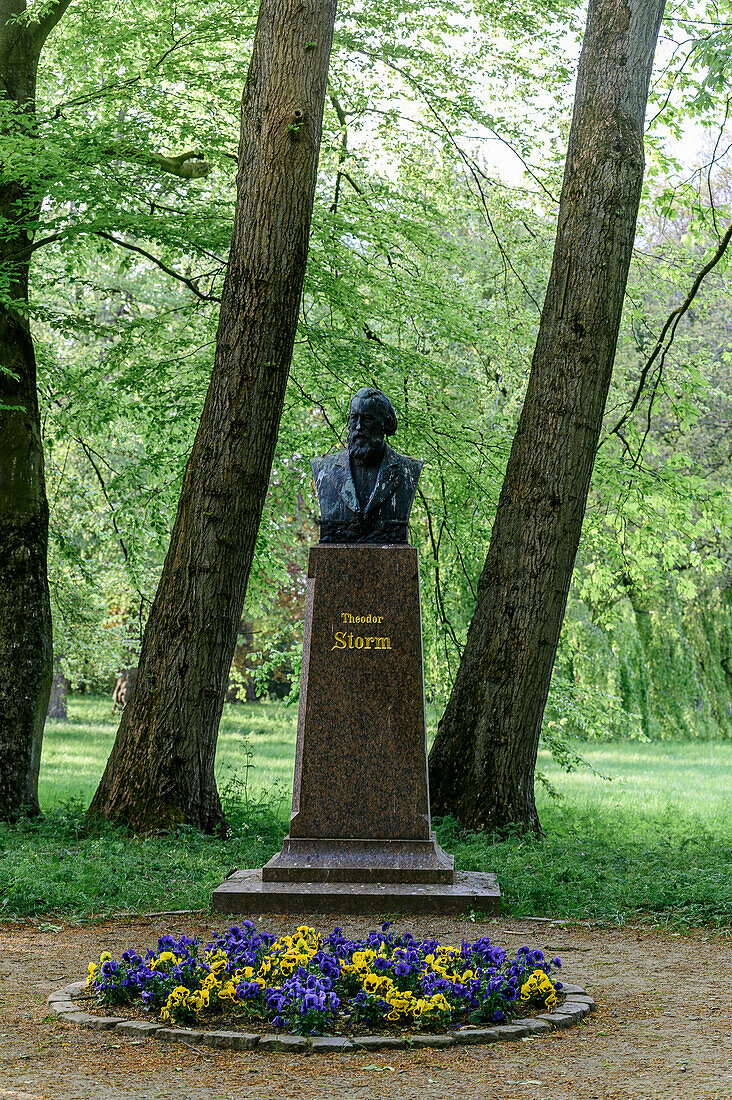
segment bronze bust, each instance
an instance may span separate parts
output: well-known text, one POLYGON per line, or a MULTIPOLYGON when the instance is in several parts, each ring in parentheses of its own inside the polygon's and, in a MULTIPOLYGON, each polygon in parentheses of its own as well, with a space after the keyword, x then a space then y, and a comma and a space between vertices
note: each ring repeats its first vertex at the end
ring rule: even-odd
POLYGON ((368 387, 359 390, 351 400, 348 423, 348 447, 340 452, 311 460, 321 512, 320 543, 365 543, 394 544, 408 542, 408 521, 423 463, 398 453, 386 444, 386 438, 394 434, 397 427, 397 418, 390 400, 381 390, 368 387))

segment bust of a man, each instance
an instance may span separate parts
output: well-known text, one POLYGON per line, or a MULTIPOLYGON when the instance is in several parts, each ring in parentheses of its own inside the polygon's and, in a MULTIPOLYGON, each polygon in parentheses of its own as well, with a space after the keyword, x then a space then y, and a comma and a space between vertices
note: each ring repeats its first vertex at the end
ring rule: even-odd
POLYGON ((390 400, 381 390, 367 387, 359 390, 351 400, 348 422, 348 447, 340 452, 311 460, 321 512, 321 543, 371 543, 390 544, 407 542, 409 516, 423 462, 398 454, 386 442, 386 438, 394 434, 397 427, 397 418, 390 400))

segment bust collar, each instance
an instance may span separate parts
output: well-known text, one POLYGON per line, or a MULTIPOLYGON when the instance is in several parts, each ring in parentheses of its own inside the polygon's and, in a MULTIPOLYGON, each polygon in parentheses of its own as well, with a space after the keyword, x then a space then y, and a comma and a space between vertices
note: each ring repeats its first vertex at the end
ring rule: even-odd
POLYGON ((372 493, 362 512, 352 476, 348 448, 346 448, 336 456, 336 464, 344 470, 344 483, 340 494, 341 498, 351 511, 358 515, 366 515, 378 505, 390 491, 388 472, 392 467, 398 467, 396 452, 386 444, 372 493))

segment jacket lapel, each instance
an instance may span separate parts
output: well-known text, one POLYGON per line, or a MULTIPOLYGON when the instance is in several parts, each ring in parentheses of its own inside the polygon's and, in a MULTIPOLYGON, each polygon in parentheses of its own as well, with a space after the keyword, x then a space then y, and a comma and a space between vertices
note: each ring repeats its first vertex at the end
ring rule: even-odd
POLYGON ((387 445, 382 459, 374 489, 364 509, 365 515, 376 509, 390 493, 393 493, 398 479, 398 464, 395 460, 395 452, 387 445))
POLYGON ((341 472, 343 483, 340 493, 340 497, 348 509, 355 514, 359 515, 361 511, 356 491, 355 485, 352 478, 348 449, 344 449, 337 457, 337 464, 341 472))

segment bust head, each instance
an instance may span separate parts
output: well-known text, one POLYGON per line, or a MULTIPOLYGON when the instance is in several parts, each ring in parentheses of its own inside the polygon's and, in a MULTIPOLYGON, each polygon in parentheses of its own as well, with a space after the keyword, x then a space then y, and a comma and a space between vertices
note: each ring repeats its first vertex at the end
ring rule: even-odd
POLYGON ((384 452, 385 437, 393 435, 397 426, 397 418, 390 400, 381 390, 365 386, 355 394, 351 401, 348 422, 348 449, 351 458, 360 465, 374 465, 380 462, 384 452))

